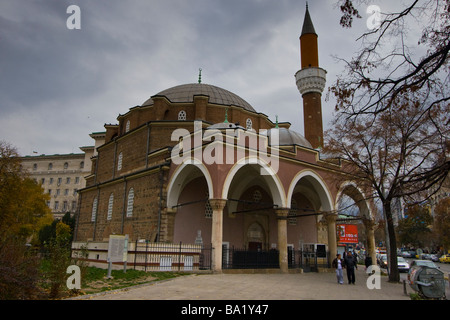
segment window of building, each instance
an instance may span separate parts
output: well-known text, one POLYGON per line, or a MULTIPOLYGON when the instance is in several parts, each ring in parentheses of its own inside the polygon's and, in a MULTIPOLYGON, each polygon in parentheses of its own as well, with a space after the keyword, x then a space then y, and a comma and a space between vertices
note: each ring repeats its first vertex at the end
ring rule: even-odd
POLYGON ((262 195, 260 191, 259 190, 255 190, 253 194, 253 201, 256 202, 260 202, 262 198, 262 195))
POLYGON ((295 217, 298 213, 297 214, 298 208, 298 207, 297 203, 295 199, 292 199, 291 203, 291 207, 288 214, 288 224, 291 225, 297 225, 297 218, 295 217))
POLYGON ((134 199, 134 189, 132 188, 130 188, 128 195, 127 208, 126 215, 127 217, 131 217, 133 213, 134 199))
POLYGON ((45 182, 45 178, 42 178, 41 181, 42 186, 45 182))
POLYGON ((84 167, 84 161, 81 161, 80 164, 80 169, 83 169, 84 167))
POLYGON ((36 171, 37 169, 37 163, 34 163, 33 166, 33 170, 36 171))
POLYGON ((246 121, 246 128, 247 130, 251 130, 252 128, 252 121, 249 117, 246 121))
POLYGON ((63 203, 63 210, 62 211, 64 212, 68 211, 68 203, 69 202, 65 201, 63 203))
POLYGON ((48 192, 49 195, 53 194, 52 193, 52 189, 49 189, 48 192))
POLYGON ((59 196, 60 194, 60 189, 57 189, 56 191, 56 195, 59 196))
POLYGON ((74 189, 73 192, 73 196, 77 196, 77 189, 74 189))
POLYGON ((93 202, 92 209, 91 221, 94 222, 96 220, 97 208, 98 202, 97 197, 95 197, 93 202))
POLYGON ((123 153, 121 153, 123 152, 119 153, 117 166, 117 170, 120 171, 122 169, 123 153))
POLYGON ((48 170, 52 170, 53 166, 52 162, 51 164, 50 162, 48 165, 48 170))
POLYGON ((76 207, 77 205, 76 201, 72 201, 72 203, 71 207, 72 211, 76 211, 76 207))
POLYGON ((49 180, 49 184, 53 184, 53 180, 55 179, 51 178, 49 180))
POLYGON ((80 179, 81 178, 77 177, 75 179, 75 184, 79 184, 80 179))
POLYGON ((130 128, 130 120, 129 120, 126 122, 126 126, 125 131, 126 133, 129 132, 130 128))
POLYGON ((113 207, 114 197, 113 193, 112 192, 109 198, 108 206, 107 219, 107 220, 111 220, 112 218, 113 207))
POLYGON ((62 178, 58 178, 57 181, 57 185, 59 186, 62 182, 62 178))
POLYGON ((65 162, 64 165, 64 169, 68 169, 68 162, 65 162))
POLYGON ((213 214, 213 212, 209 199, 209 193, 207 190, 206 195, 206 200, 207 198, 205 205, 205 218, 212 218, 213 214))
POLYGON ((68 176, 66 179, 66 184, 70 184, 71 180, 70 176, 69 178, 68 176))
POLYGON ((178 114, 178 120, 181 121, 185 121, 186 119, 186 112, 183 110, 181 110, 178 114))
POLYGON ((54 206, 54 211, 58 211, 59 209, 59 201, 55 201, 54 206))
POLYGON ((64 194, 65 196, 69 195, 69 189, 65 189, 64 194))

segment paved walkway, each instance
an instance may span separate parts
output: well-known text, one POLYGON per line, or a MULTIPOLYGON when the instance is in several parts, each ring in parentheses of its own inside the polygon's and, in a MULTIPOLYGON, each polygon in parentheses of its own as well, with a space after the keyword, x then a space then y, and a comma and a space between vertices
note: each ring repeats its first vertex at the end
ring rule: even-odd
POLYGON ((410 300, 409 295, 413 291, 408 285, 406 286, 408 295, 404 294, 403 284, 395 284, 387 282, 387 276, 381 276, 381 289, 368 289, 366 283, 367 277, 361 267, 356 272, 356 285, 350 285, 346 283, 342 285, 337 284, 335 273, 273 274, 207 274, 183 276, 167 281, 133 287, 125 290, 119 290, 104 294, 77 297, 76 299, 111 300, 410 300))

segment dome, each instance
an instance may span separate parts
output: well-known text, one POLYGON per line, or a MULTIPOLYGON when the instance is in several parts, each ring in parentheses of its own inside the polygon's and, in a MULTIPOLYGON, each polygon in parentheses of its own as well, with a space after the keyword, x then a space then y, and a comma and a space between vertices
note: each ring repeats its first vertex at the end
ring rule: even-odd
POLYGON ((308 140, 303 136, 297 132, 294 131, 286 128, 278 128, 279 132, 278 130, 279 143, 272 143, 272 139, 271 138, 273 130, 277 130, 276 129, 272 129, 268 130, 266 134, 268 135, 269 139, 269 145, 289 146, 296 145, 304 147, 311 148, 312 150, 312 146, 308 140))
MULTIPOLYGON (((194 83, 192 84, 186 84, 173 87, 160 92, 155 96, 165 96, 170 101, 174 103, 186 102, 191 103, 194 101, 193 97, 197 95, 202 95, 209 96, 209 103, 224 105, 228 106, 232 105, 244 108, 246 110, 256 112, 254 108, 246 101, 237 95, 227 90, 211 85, 199 83, 194 83)), ((153 105, 153 100, 150 98, 141 105, 146 106, 153 105)))

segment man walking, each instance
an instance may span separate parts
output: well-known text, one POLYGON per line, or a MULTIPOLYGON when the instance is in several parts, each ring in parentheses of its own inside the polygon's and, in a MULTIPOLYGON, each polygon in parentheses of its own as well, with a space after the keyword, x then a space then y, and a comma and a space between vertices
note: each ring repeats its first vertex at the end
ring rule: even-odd
POLYGON ((357 268, 357 265, 354 258, 353 257, 351 252, 348 252, 348 253, 344 260, 345 265, 347 272, 348 283, 351 284, 355 284, 355 268, 357 268))

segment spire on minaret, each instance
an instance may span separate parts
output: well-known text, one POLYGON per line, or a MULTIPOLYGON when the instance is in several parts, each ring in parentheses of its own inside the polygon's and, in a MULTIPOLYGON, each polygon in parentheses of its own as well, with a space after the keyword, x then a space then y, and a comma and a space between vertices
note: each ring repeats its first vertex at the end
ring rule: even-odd
POLYGON ((308 2, 306 2, 306 11, 303 26, 301 35, 308 34, 316 34, 309 12, 308 7, 308 2))

